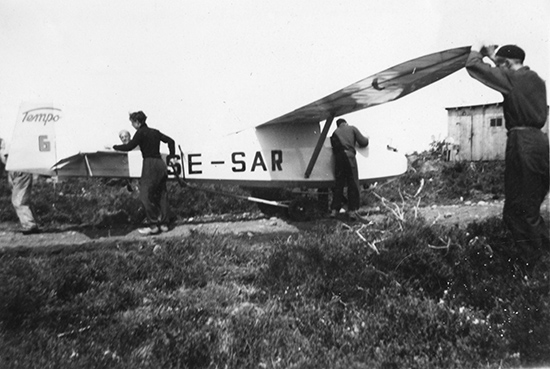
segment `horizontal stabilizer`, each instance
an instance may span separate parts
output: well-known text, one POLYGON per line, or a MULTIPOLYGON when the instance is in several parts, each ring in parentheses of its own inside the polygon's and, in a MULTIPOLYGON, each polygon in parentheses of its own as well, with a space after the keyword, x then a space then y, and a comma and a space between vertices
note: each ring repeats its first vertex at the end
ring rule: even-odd
POLYGON ((130 177, 129 160, 127 152, 105 151, 99 151, 91 153, 81 153, 62 159, 51 168, 61 177, 103 177, 126 178, 130 177))

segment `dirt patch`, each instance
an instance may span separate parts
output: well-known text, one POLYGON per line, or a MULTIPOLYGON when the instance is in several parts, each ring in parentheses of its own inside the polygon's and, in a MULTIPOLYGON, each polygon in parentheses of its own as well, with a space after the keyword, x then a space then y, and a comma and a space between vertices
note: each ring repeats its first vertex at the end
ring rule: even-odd
MULTIPOLYGON (((492 217, 502 217, 502 212, 505 201, 491 201, 467 202, 457 205, 438 206, 436 205, 419 209, 420 215, 425 218, 428 224, 439 224, 453 226, 465 227, 470 223, 483 220, 492 217)), ((541 209, 541 214, 547 222, 550 220, 550 197, 543 202, 541 209)))
POLYGON ((434 206, 419 209, 420 215, 425 218, 428 224, 437 224, 453 226, 465 227, 470 223, 493 217, 501 217, 503 206, 503 202, 489 202, 479 201, 481 202, 458 205, 434 206))
MULTIPOLYGON (((216 221, 189 219, 175 225, 167 232, 154 236, 141 236, 135 226, 124 226, 113 228, 81 227, 68 227, 53 229, 45 229, 41 234, 23 235, 18 231, 18 223, 0 223, 0 249, 24 247, 76 246, 84 244, 124 241, 138 241, 148 239, 183 238, 195 232, 209 234, 236 235, 243 235, 251 237, 258 235, 282 235, 296 233, 317 227, 321 221, 331 224, 336 220, 324 219, 319 219, 307 222, 294 222, 274 217, 248 220, 228 221, 216 221)), ((502 213, 503 201, 486 202, 481 201, 474 203, 463 203, 459 205, 433 206, 418 209, 419 216, 424 217, 429 224, 465 227, 470 223, 493 217, 501 217, 502 213)), ((385 215, 371 211, 368 219, 376 224, 384 220, 385 215)), ((548 199, 543 203, 542 212, 546 220, 550 220, 550 200, 548 199)))
POLYGON ((260 234, 289 234, 299 232, 306 224, 294 224, 277 218, 259 219, 244 221, 193 223, 180 223, 172 226, 170 230, 154 236, 144 236, 139 233, 136 227, 127 226, 111 228, 79 227, 72 227, 64 229, 45 229, 40 234, 26 235, 20 234, 17 223, 1 223, 0 228, 0 248, 59 246, 79 245, 93 243, 140 240, 149 239, 183 238, 193 233, 245 235, 252 236, 260 234))

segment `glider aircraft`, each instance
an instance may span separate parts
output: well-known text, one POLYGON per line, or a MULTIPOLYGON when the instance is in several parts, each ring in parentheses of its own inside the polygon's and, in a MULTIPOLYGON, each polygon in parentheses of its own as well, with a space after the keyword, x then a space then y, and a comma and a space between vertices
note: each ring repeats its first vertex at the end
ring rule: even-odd
MULTIPOLYGON (((366 78, 296 110, 254 127, 220 138, 219 142, 210 142, 202 148, 184 151, 180 147, 179 160, 176 165, 169 168, 169 177, 190 185, 201 183, 232 184, 252 189, 252 196, 245 199, 258 203, 262 211, 274 206, 288 208, 291 216, 299 218, 306 213, 305 202, 274 201, 269 195, 269 190, 284 188, 323 189, 334 187, 333 156, 328 133, 335 118, 373 106, 396 100, 454 73, 464 67, 471 47, 460 47, 431 54, 405 62, 366 78)), ((56 123, 71 116, 59 107, 50 103, 23 103, 19 111, 7 163, 6 170, 28 172, 47 176, 70 177, 94 177, 137 178, 141 176, 141 151, 124 152, 108 151, 82 152, 63 158, 57 158, 55 127, 56 123)), ((371 140, 368 147, 356 150, 360 183, 364 185, 397 177, 407 171, 407 158, 392 147, 371 140)))

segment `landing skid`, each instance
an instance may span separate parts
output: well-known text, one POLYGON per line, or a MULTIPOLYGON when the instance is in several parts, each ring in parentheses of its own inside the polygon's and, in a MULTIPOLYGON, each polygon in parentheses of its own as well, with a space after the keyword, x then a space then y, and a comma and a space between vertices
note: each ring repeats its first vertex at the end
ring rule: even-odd
POLYGON ((257 199, 263 198, 265 202, 256 202, 260 210, 264 214, 268 216, 286 216, 295 221, 305 221, 317 218, 327 213, 328 209, 328 192, 323 190, 302 192, 297 192, 281 189, 254 188, 250 190, 253 197, 257 199), (272 203, 265 203, 269 201, 272 203))
POLYGON ((316 192, 306 192, 296 193, 282 189, 258 188, 243 188, 251 192, 252 196, 243 196, 232 193, 201 188, 186 182, 182 179, 177 177, 178 182, 181 187, 185 187, 194 190, 232 197, 250 201, 256 203, 261 212, 267 216, 286 216, 295 221, 306 221, 314 218, 326 213, 328 209, 328 192, 325 190, 319 190, 316 192))

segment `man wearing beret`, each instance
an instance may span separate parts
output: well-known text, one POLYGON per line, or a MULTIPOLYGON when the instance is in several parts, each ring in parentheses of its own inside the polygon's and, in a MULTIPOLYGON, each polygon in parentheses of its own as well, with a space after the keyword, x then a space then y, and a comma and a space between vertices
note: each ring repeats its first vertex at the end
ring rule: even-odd
POLYGON ((517 45, 506 45, 499 48, 495 45, 481 47, 479 51, 472 50, 466 64, 467 72, 474 78, 503 95, 503 108, 506 128, 508 132, 505 160, 505 203, 503 213, 503 220, 511 232, 520 255, 520 260, 530 270, 543 254, 550 251, 550 243, 549 230, 540 213, 540 208, 549 189, 549 143, 547 135, 540 131, 547 121, 548 111, 545 81, 528 67, 523 65, 526 53, 517 45), (484 56, 492 61, 494 66, 484 61, 484 56))

